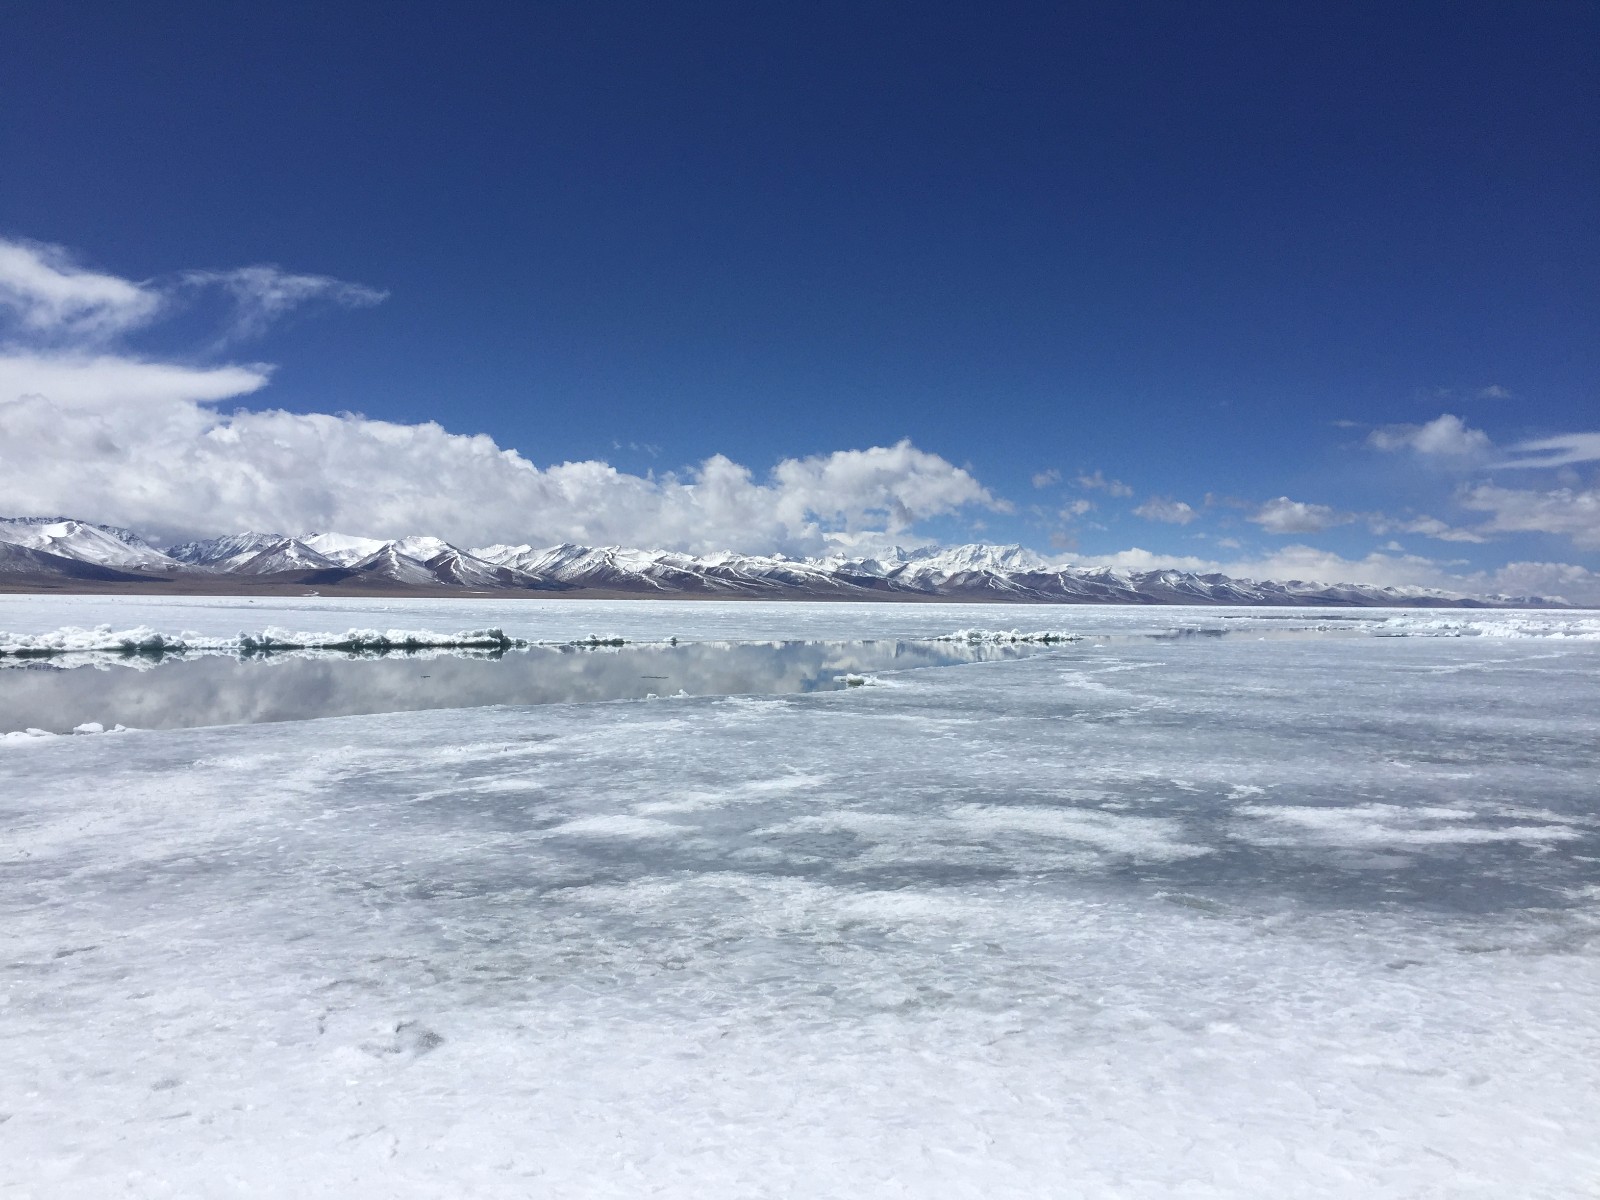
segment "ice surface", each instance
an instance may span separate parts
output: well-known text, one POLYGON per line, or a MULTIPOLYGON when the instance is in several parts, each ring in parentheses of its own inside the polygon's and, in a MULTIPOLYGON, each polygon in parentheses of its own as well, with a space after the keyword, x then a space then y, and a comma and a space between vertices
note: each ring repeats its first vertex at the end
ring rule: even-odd
POLYGON ((273 629, 334 640, 352 629, 445 636, 462 629, 500 629, 509 637, 530 642, 561 643, 596 635, 638 641, 664 641, 670 638, 753 641, 878 639, 1007 634, 1020 628, 1083 636, 1187 630, 1359 629, 1387 635, 1600 638, 1600 615, 1587 611, 1426 610, 1092 605, 661 600, 576 601, 552 599, 420 599, 211 597, 0 595, 0 646, 23 644, 25 639, 77 637, 82 631, 146 631, 195 644, 209 638, 220 645, 273 629))
MULTIPOLYGON (((1573 638, 1480 637, 1078 642, 1021 659, 886 676, 891 685, 803 695, 468 710, 0 743, 4 1002, 0 1004, 0 1185, 37 1197, 249 1196, 1583 1197, 1600 1181, 1600 817, 1600 644, 1573 638)), ((1046 621, 888 605, 864 614, 830 605, 684 605, 581 610, 528 605, 521 626, 494 605, 440 607, 449 617, 277 614, 249 624, 225 608, 221 627, 503 627, 512 635, 714 638, 799 624, 849 637, 882 619, 896 632, 1057 627, 1114 633, 1122 616, 1056 609, 1046 621)), ((40 632, 66 624, 208 629, 199 607, 174 620, 47 611, 0 627, 40 632)))
POLYGON ((334 653, 306 650, 242 657, 214 654, 173 656, 76 654, 42 661, 30 658, 0 660, 0 734, 36 727, 63 733, 89 723, 163 729, 490 705, 587 702, 685 695, 783 694, 861 685, 873 680, 868 671, 894 671, 1020 656, 1034 651, 1027 645, 888 641, 831 643, 681 643, 674 645, 533 647, 514 651, 430 648, 400 653, 334 653))
POLYGON ((1411 636, 1479 636, 1505 638, 1576 638, 1586 640, 1600 640, 1600 618, 1590 610, 1565 613, 1525 612, 1487 612, 1464 615, 1460 613, 1412 613, 1384 618, 1375 628, 1375 632, 1411 636))
POLYGON ((123 630, 103 625, 90 629, 68 626, 37 634, 0 632, 0 655, 15 657, 42 657, 86 653, 154 654, 200 652, 252 653, 279 650, 312 649, 351 651, 409 650, 435 648, 483 648, 504 649, 519 643, 497 628, 440 632, 406 629, 348 629, 341 631, 300 631, 276 627, 222 636, 190 632, 164 632, 146 625, 123 630))
POLYGON ((949 634, 939 635, 937 640, 957 643, 984 644, 1026 643, 1047 645, 1078 640, 1082 635, 1063 630, 1042 630, 1026 632, 1017 629, 1003 630, 975 628, 964 628, 949 634))

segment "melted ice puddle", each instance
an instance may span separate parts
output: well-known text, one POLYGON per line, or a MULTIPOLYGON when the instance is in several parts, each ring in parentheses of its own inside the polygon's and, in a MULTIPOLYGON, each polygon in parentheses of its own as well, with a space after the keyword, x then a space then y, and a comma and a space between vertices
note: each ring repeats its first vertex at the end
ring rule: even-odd
POLYGON ((0 670, 0 732, 36 729, 63 734, 84 725, 173 728, 304 720, 323 717, 432 709, 644 699, 650 697, 804 693, 837 690, 860 683, 875 673, 1022 657, 1044 652, 1040 646, 976 645, 918 641, 744 643, 711 643, 590 648, 541 646, 490 655, 446 652, 369 656, 316 653, 246 658, 223 656, 140 658, 78 666, 59 660, 30 662, 0 670))

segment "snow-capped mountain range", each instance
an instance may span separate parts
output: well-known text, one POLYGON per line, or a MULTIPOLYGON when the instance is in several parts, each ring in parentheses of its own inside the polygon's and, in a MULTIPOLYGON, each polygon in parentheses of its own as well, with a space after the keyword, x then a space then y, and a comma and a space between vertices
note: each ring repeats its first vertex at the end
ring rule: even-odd
POLYGON ((245 592, 272 585, 360 589, 574 592, 658 596, 682 595, 802 599, 942 599, 1071 603, 1392 606, 1566 606, 1559 597, 1469 597, 1436 589, 1295 581, 1258 581, 1169 570, 1134 572, 1052 563, 1019 546, 972 545, 895 550, 878 556, 807 558, 725 552, 703 555, 615 547, 496 545, 464 550, 432 536, 382 540, 328 532, 298 536, 249 532, 159 549, 128 530, 65 518, 0 518, 0 585, 67 588, 77 581, 101 585, 199 582, 245 592))

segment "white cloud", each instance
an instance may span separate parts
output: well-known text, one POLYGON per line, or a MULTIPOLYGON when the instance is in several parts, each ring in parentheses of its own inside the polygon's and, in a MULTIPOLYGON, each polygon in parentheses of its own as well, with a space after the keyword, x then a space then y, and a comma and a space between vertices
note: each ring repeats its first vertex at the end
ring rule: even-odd
POLYGON ((1199 516, 1188 503, 1169 498, 1152 496, 1144 503, 1132 510, 1135 514, 1148 520, 1185 526, 1199 516))
POLYGON ((1454 527, 1443 521, 1428 515, 1404 518, 1392 518, 1379 514, 1370 514, 1369 527, 1374 534, 1410 533, 1450 542, 1482 544, 1489 540, 1476 530, 1454 527))
POLYGON ((1362 559, 1348 559, 1331 552, 1300 544, 1291 544, 1259 557, 1224 560, 1156 553, 1136 547, 1108 555, 1075 558, 1079 565, 1106 566, 1127 570, 1175 569, 1202 574, 1222 574, 1241 579, 1370 584, 1378 586, 1417 585, 1447 587, 1458 579, 1441 570, 1436 562, 1422 557, 1374 553, 1362 559))
POLYGON ((1294 501, 1284 495, 1265 503, 1246 519, 1259 525, 1268 532, 1282 535, 1299 533, 1318 532, 1337 525, 1348 523, 1351 517, 1325 505, 1294 501))
POLYGON ((1600 573, 1575 564, 1516 562, 1488 571, 1461 571, 1459 563, 1443 562, 1416 555, 1376 552, 1354 560, 1307 545, 1288 545, 1265 556, 1215 561, 1191 556, 1161 554, 1134 548, 1106 555, 1074 557, 1073 562, 1081 566, 1102 566, 1134 571, 1174 569, 1202 574, 1217 573, 1241 579, 1367 584, 1377 586, 1425 586, 1469 595, 1560 596, 1577 603, 1600 604, 1600 573))
POLYGON ((1521 442, 1510 447, 1510 452, 1522 456, 1496 464, 1497 469, 1534 469, 1555 468, 1600 460, 1600 432, 1587 432, 1561 435, 1521 442))
POLYGON ((1084 498, 1078 498, 1065 505, 1059 512, 1060 519, 1068 520, 1085 515, 1095 509, 1094 503, 1084 498))
MULTIPOLYGON (((103 339, 151 320, 164 301, 153 287, 79 269, 58 248, 0 241, 0 301, 14 312, 22 343, 0 348, 0 512, 73 515, 131 526, 161 539, 255 529, 292 531, 333 530, 381 537, 430 532, 456 541, 613 542, 685 549, 821 550, 834 531, 905 532, 917 521, 973 506, 1009 510, 969 473, 907 442, 782 461, 764 479, 718 454, 683 472, 631 476, 603 462, 567 462, 543 469, 484 435, 452 434, 433 422, 408 426, 350 413, 216 412, 215 403, 246 397, 267 384, 269 365, 159 363, 106 349, 103 339)), ((256 333, 289 310, 318 299, 356 307, 381 301, 383 293, 318 275, 290 275, 271 266, 178 275, 180 288, 222 288, 235 303, 228 336, 256 333)))
POLYGON ((1549 490, 1512 489, 1484 483, 1463 493, 1460 501, 1464 508, 1491 514, 1484 529, 1495 532, 1534 532, 1569 536, 1577 547, 1588 549, 1600 548, 1600 489, 1561 488, 1549 490))
POLYGON ((59 246, 0 238, 0 314, 9 312, 22 349, 74 347, 82 354, 146 325, 175 306, 186 292, 215 288, 227 294, 233 306, 218 345, 257 335, 294 309, 317 300, 349 307, 366 307, 383 301, 388 293, 326 276, 290 273, 266 264, 228 270, 191 270, 159 280, 136 282, 78 266, 68 251, 59 246))
POLYGON ((1302 544, 1290 544, 1259 559, 1228 564, 1230 574, 1235 570, 1249 578, 1332 583, 1363 583, 1378 586, 1428 586, 1452 588, 1457 578, 1442 569, 1438 563, 1423 556, 1374 552, 1359 559, 1349 559, 1330 551, 1302 544))
POLYGON ((1110 496, 1122 498, 1131 497, 1134 493, 1132 488, 1118 480, 1105 477, 1102 471, 1098 469, 1091 474, 1084 473, 1077 476, 1075 482, 1081 488, 1091 490, 1104 490, 1110 496))
MULTIPOLYGON (((1576 432, 1518 442, 1502 453, 1509 456, 1494 464, 1487 461, 1495 448, 1485 433, 1467 427, 1457 416, 1446 414, 1422 426, 1389 426, 1369 434, 1369 444, 1384 450, 1408 448, 1420 454, 1498 470, 1557 470, 1556 479, 1567 486, 1541 489, 1506 488, 1486 481, 1466 488, 1456 499, 1467 510, 1490 514, 1489 519, 1475 529, 1456 528, 1429 516, 1403 522, 1377 516, 1373 522, 1374 532, 1414 532, 1446 541, 1483 542, 1487 533, 1543 533, 1570 537, 1576 547, 1588 549, 1600 548, 1600 491, 1591 484, 1586 488, 1572 466, 1600 461, 1600 432, 1576 432)), ((1507 398, 1511 393, 1494 385, 1479 392, 1480 398, 1507 398)))
MULTIPOLYGON (((220 401, 249 394, 267 384, 271 368, 262 365, 195 367, 106 354, 95 355, 6 353, 0 350, 0 415, 8 411, 4 406, 26 397, 61 398, 61 420, 85 408, 114 407, 137 410, 147 405, 220 401)), ((0 434, 8 431, 0 424, 0 434)))
POLYGON ((260 335, 273 323, 291 311, 313 301, 323 300, 345 307, 369 307, 387 299, 387 292, 321 275, 291 274, 268 264, 223 271, 188 271, 180 276, 181 283, 194 287, 216 286, 227 292, 235 304, 235 312, 223 336, 224 343, 260 335))
POLYGON ((1062 477, 1059 470, 1052 468, 1035 473, 1031 478, 1032 486, 1036 489, 1045 488, 1060 482, 1062 477))
POLYGON ((1536 562, 1512 562, 1484 575, 1483 593, 1523 596, 1563 597, 1577 603, 1600 604, 1600 573, 1575 564, 1536 562))
MULTIPOLYGON (((132 526, 159 539, 259 529, 297 532, 324 529, 383 537, 425 532, 468 543, 503 541, 621 543, 689 549, 821 551, 835 531, 902 533, 917 521, 974 506, 1009 510, 968 472, 908 442, 782 461, 764 478, 718 454, 682 472, 637 477, 595 460, 541 467, 486 436, 452 434, 434 422, 406 426, 347 413, 219 412, 212 405, 253 394, 269 382, 270 366, 241 364, 203 366, 157 361, 106 350, 104 340, 152 319, 164 302, 154 287, 82 270, 61 249, 0 241, 0 303, 13 310, 22 343, 0 348, 0 512, 71 515, 132 526)), ((235 303, 229 336, 251 334, 298 305, 317 299, 348 305, 376 304, 384 294, 334 279, 255 267, 178 275, 178 288, 223 288, 235 303)))
POLYGON ((1373 430, 1368 437, 1368 443, 1375 448, 1387 451, 1409 449, 1418 454, 1435 458, 1466 460, 1480 458, 1492 448, 1490 440, 1483 431, 1469 428, 1459 416, 1446 413, 1422 425, 1392 425, 1373 430))
POLYGON ((0 309, 9 309, 22 332, 36 338, 68 338, 84 341, 102 339, 149 322, 162 307, 162 296, 147 286, 76 266, 62 248, 43 244, 0 239, 0 309))
POLYGON ((1507 400, 1515 398, 1515 394, 1509 389, 1497 384, 1492 384, 1480 389, 1475 395, 1475 399, 1482 400, 1507 400))
MULTIPOLYGON (((828 528, 880 528, 896 534, 922 519, 973 505, 1003 507, 971 474, 908 443, 782 461, 765 480, 719 454, 684 473, 639 477, 592 460, 541 468, 483 435, 458 436, 433 423, 403 425, 350 414, 297 414, 280 411, 217 413, 205 405, 236 370, 239 394, 259 386, 262 377, 237 367, 186 375, 175 367, 173 398, 161 400, 152 392, 151 363, 128 363, 128 387, 141 391, 137 403, 117 400, 113 364, 102 357, 76 377, 60 363, 50 391, 9 389, 0 393, 0 512, 74 514, 172 538, 260 528, 298 532, 330 528, 374 537, 426 532, 467 543, 502 541, 620 543, 689 549, 819 550, 828 528)), ((10 364, 0 357, 0 381, 10 364)))

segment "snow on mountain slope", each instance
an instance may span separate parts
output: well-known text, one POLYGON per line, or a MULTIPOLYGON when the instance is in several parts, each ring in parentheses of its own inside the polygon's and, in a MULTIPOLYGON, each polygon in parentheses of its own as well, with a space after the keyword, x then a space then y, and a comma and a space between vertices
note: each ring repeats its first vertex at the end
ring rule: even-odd
POLYGON ((181 572, 183 566, 213 574, 252 575, 339 568, 408 586, 489 589, 582 589, 650 595, 688 594, 787 598, 870 598, 890 596, 1055 603, 1394 606, 1567 606, 1563 600, 1534 597, 1476 599, 1434 589, 1300 581, 1260 581, 1171 570, 1130 572, 1053 563, 1019 545, 980 545, 875 549, 871 555, 812 558, 720 552, 701 554, 612 546, 500 544, 465 550, 426 534, 386 540, 326 532, 299 537, 253 532, 188 543, 162 554, 130 532, 66 519, 0 519, 0 541, 121 570, 181 572))
MULTIPOLYGON (((415 535, 388 541, 331 533, 322 533, 301 538, 295 544, 320 557, 324 566, 342 566, 356 572, 414 586, 443 585, 479 589, 536 586, 538 581, 529 578, 513 564, 485 559, 433 536, 415 535)), ((495 547, 499 551, 520 551, 527 547, 495 547)))
POLYGON ((0 541, 87 563, 126 570, 169 571, 178 567, 174 560, 129 531, 65 518, 0 518, 0 541))
POLYGON ((444 553, 463 553, 457 548, 440 538, 429 536, 414 535, 395 540, 392 544, 403 554, 420 562, 426 562, 444 553))
POLYGON ((394 543, 380 543, 379 548, 369 555, 349 564, 349 569, 356 573, 415 586, 426 586, 440 582, 427 565, 401 552, 394 543))
POLYGON ((909 552, 906 563, 920 573, 951 574, 972 571, 984 571, 999 574, 1045 571, 1055 569, 1039 555, 1018 545, 969 544, 955 547, 925 547, 909 552))
POLYGON ((195 566, 222 567, 232 563, 242 562, 287 539, 281 534, 248 531, 242 533, 176 545, 168 548, 167 554, 179 562, 195 566))
POLYGON ((0 540, 0 578, 42 583, 55 583, 68 580, 133 581, 149 577, 0 540))
POLYGON ((425 564, 436 580, 442 583, 480 589, 548 586, 547 582, 509 567, 488 562, 446 543, 445 549, 427 560, 425 564))
POLYGON ((172 547, 167 553, 180 562, 210 570, 241 574, 264 574, 288 571, 336 568, 339 564, 314 550, 298 539, 279 534, 248 532, 240 534, 172 547))
POLYGON ((227 569, 235 574, 267 574, 296 571, 338 569, 339 564, 309 548, 297 539, 286 538, 267 546, 254 555, 231 563, 227 569))
MULTIPOLYGON (((723 552, 701 555, 623 547, 594 547, 565 543, 551 547, 499 544, 456 553, 490 568, 497 567, 565 587, 654 594, 696 594, 805 597, 899 594, 1063 603, 1350 605, 1450 605, 1466 598, 1434 589, 1286 581, 1257 581, 1171 570, 1131 572, 1053 564, 1021 546, 976 545, 896 549, 866 557, 807 559, 723 552)), ((325 553, 387 544, 320 534, 322 541, 306 539, 325 553)), ((389 544, 413 559, 446 543, 424 537, 389 544)), ((467 586, 504 586, 489 583, 480 570, 467 586)), ((446 574, 439 581, 456 582, 446 574)))
POLYGON ((373 555, 386 546, 394 544, 380 539, 367 538, 330 532, 302 536, 299 540, 310 549, 340 565, 351 566, 373 555))

